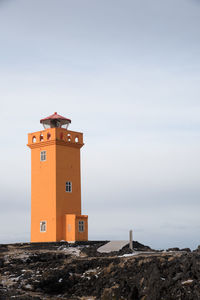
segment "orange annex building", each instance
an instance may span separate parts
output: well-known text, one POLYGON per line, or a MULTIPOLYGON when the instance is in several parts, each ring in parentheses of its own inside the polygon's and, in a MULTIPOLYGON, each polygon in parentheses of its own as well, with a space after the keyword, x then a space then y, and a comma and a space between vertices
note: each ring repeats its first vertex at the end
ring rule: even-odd
POLYGON ((88 216, 81 214, 81 183, 80 160, 80 150, 84 144, 83 141, 83 134, 79 132, 69 131, 68 126, 72 121, 55 113, 39 122, 44 126, 44 130, 28 134, 28 146, 31 150, 31 242, 52 242, 64 240, 69 242, 80 241, 88 241, 88 216))

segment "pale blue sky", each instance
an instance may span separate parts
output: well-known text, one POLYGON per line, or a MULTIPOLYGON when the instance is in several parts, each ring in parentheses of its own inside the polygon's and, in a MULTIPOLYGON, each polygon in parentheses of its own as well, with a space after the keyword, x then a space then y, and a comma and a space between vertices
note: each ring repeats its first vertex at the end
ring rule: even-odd
POLYGON ((30 152, 26 145, 28 132, 40 130, 39 120, 51 114, 55 111, 72 119, 71 130, 83 131, 85 144, 82 150, 82 187, 83 213, 89 215, 89 239, 127 239, 129 229, 133 228, 134 238, 153 247, 164 248, 172 246, 189 247, 195 248, 200 242, 200 184, 200 132, 200 0, 142 0, 138 1, 134 0, 79 0, 75 1, 61 0, 0 0, 0 118, 2 126, 0 148, 0 242, 28 241, 30 233, 30 152))

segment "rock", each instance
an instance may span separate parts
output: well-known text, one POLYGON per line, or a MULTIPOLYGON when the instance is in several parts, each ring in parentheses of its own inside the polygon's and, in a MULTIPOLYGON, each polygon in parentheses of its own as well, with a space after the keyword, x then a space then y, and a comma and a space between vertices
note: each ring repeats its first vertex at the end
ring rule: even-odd
POLYGON ((174 280, 172 281, 177 281, 181 279, 183 275, 183 273, 177 273, 172 279, 174 280))
POLYGON ((175 248, 170 248, 166 250, 167 252, 174 251, 179 251, 181 250, 177 247, 173 247, 175 248))
POLYGON ((122 251, 126 254, 130 249, 126 247, 118 252, 109 254, 99 255, 96 250, 104 241, 99 242, 75 243, 71 249, 77 248, 76 252, 80 252, 80 256, 74 256, 72 251, 67 252, 70 247, 67 243, 47 243, 34 245, 30 244, 25 244, 7 245, 6 252, 0 252, 0 294, 0 300, 10 299, 27 300, 57 299, 76 300, 80 299, 107 300, 195 300, 200 299, 199 280, 200 282, 200 253, 197 251, 190 252, 187 250, 183 250, 177 252, 177 248, 172 248, 167 252, 152 251, 154 250, 147 251, 147 247, 137 242, 134 244, 140 249, 144 249, 144 251, 139 251, 139 254, 125 257, 119 257, 119 252, 122 251))
POLYGON ((2 259, 0 259, 0 267, 1 269, 4 265, 4 260, 2 259))
POLYGON ((189 248, 184 248, 179 251, 191 252, 191 249, 189 248))
POLYGON ((120 295, 120 291, 118 286, 114 286, 110 288, 105 288, 102 294, 102 300, 119 300, 123 298, 120 295))
POLYGON ((200 252, 200 244, 197 248, 197 249, 194 250, 194 252, 200 252))

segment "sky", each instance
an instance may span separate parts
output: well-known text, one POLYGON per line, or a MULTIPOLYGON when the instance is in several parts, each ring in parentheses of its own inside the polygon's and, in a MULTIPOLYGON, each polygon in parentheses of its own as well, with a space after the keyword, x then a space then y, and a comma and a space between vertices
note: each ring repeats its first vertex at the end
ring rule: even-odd
POLYGON ((39 120, 55 112, 71 119, 72 123, 69 129, 84 133, 84 146, 81 153, 83 214, 89 214, 89 240, 127 240, 131 228, 135 240, 158 249, 163 249, 174 246, 196 248, 200 243, 200 158, 200 17, 200 0, 103 0, 99 1, 95 0, 0 0, 0 119, 1 123, 0 140, 0 243, 30 242, 30 221, 31 185, 30 150, 27 146, 27 133, 42 130, 39 120))

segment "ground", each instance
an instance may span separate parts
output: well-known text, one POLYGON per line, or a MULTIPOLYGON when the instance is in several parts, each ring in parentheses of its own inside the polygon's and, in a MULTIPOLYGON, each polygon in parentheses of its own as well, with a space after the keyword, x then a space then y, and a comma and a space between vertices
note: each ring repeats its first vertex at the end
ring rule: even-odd
POLYGON ((105 300, 118 300, 122 299, 133 300, 171 300, 175 299, 180 300, 200 300, 200 253, 199 249, 192 252, 188 249, 180 250, 176 248, 166 251, 155 251, 137 242, 133 242, 134 253, 127 246, 118 252, 106 253, 100 253, 96 250, 107 241, 93 242, 88 242, 69 244, 65 242, 55 243, 18 244, 0 245, 0 300, 14 299, 23 300, 31 300, 66 299, 70 300, 81 299, 96 300, 100 299, 105 300))

